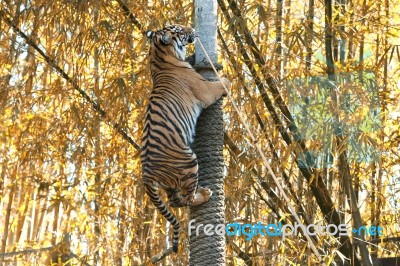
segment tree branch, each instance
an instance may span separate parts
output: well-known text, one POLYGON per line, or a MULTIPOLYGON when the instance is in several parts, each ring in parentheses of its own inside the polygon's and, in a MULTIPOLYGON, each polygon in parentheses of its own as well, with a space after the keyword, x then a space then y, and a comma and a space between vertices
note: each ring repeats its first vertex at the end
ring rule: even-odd
POLYGON ((128 17, 131 22, 143 33, 144 33, 144 28, 141 23, 137 20, 133 14, 122 0, 117 0, 118 3, 123 11, 125 16, 128 17))
POLYGON ((174 253, 172 247, 171 248, 165 249, 160 253, 152 257, 148 260, 141 264, 140 265, 140 266, 144 266, 150 264, 148 263, 154 264, 160 261, 166 257, 174 253))
MULTIPOLYGON (((265 135, 271 152, 272 152, 273 157, 278 164, 279 165, 279 169, 293 198, 294 198, 297 205, 303 218, 307 224, 311 224, 311 222, 307 216, 305 211, 301 203, 297 193, 294 190, 290 182, 290 179, 285 170, 281 167, 280 160, 273 143, 267 136, 267 130, 264 122, 258 112, 255 105, 251 101, 251 106, 254 113, 257 121, 260 126, 261 130, 265 135)), ((227 53, 229 58, 230 58, 231 62, 234 62, 234 56, 229 52, 228 47, 220 31, 218 31, 218 36, 219 36, 223 46, 227 53)), ((230 140, 229 136, 225 132, 225 144, 229 144, 230 148, 235 144, 230 140)), ((250 91, 244 84, 242 87, 247 97, 251 99, 250 91)), ((267 183, 264 181, 260 183, 264 189, 268 194, 270 193, 266 188, 265 184, 262 183, 267 183)), ((236 68, 236 73, 240 74, 239 68, 235 61, 234 66, 235 70, 236 68)), ((283 211, 289 213, 288 209, 283 211)), ((244 80, 243 76, 239 77, 244 80)), ((256 171, 253 167, 252 171, 256 171)), ((256 176, 258 176, 257 172, 256 176)), ((242 83, 245 84, 245 82, 242 83)))
MULTIPOLYGON (((0 258, 10 257, 24 255, 28 255, 28 254, 41 252, 48 251, 54 251, 52 252, 62 251, 62 254, 69 255, 67 256, 72 257, 78 259, 82 265, 89 266, 89 264, 81 260, 80 257, 72 252, 67 248, 65 248, 69 245, 65 242, 59 242, 59 243, 53 246, 46 247, 42 248, 33 249, 29 249, 18 251, 4 253, 0 253, 0 258)), ((4 259, 0 260, 1 261, 4 259)))
POLYGON ((10 19, 9 19, 4 10, 0 10, 0 16, 6 23, 8 25, 16 31, 18 35, 22 37, 26 42, 30 46, 35 49, 52 68, 62 77, 70 84, 71 84, 74 90, 78 91, 81 96, 86 100, 105 122, 109 124, 126 140, 132 145, 135 149, 140 150, 140 146, 135 142, 119 124, 111 121, 107 114, 105 110, 83 90, 79 86, 76 81, 67 74, 62 68, 58 66, 55 60, 46 54, 32 39, 28 36, 10 19))
POLYGON ((227 241, 231 246, 235 252, 238 256, 238 257, 242 259, 247 266, 251 266, 253 265, 252 260, 252 255, 247 253, 246 253, 239 248, 230 238, 227 238, 227 241))

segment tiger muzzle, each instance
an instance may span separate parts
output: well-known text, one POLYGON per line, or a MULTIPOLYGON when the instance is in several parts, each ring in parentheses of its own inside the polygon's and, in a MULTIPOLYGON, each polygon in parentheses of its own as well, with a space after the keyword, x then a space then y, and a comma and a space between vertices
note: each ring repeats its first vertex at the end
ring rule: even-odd
POLYGON ((192 31, 188 38, 188 43, 194 43, 197 37, 195 34, 194 30, 193 33, 192 31))

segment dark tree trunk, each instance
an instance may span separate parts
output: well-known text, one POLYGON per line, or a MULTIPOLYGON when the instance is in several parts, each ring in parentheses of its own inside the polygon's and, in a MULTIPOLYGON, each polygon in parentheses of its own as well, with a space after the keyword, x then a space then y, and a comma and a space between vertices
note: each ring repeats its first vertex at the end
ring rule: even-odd
MULTIPOLYGON (((339 162, 338 163, 339 173, 343 180, 343 184, 350 208, 355 227, 359 228, 363 225, 357 202, 357 198, 353 187, 351 175, 347 157, 347 151, 342 149, 341 150, 337 150, 339 162)), ((334 84, 336 80, 335 74, 333 38, 332 0, 325 0, 325 47, 328 79, 334 84)), ((343 127, 342 129, 339 113, 339 96, 336 88, 331 88, 330 93, 332 101, 332 108, 335 119, 336 126, 335 131, 335 137, 336 147, 342 147, 345 142, 345 138, 343 135, 343 127)), ((364 233, 361 233, 360 238, 359 245, 362 261, 362 265, 367 266, 371 266, 368 250, 365 241, 364 233)), ((343 251, 352 250, 353 256, 351 259, 351 265, 361 265, 360 262, 355 255, 355 251, 351 243, 346 238, 342 237, 340 240, 344 245, 338 249, 345 254, 343 251)))

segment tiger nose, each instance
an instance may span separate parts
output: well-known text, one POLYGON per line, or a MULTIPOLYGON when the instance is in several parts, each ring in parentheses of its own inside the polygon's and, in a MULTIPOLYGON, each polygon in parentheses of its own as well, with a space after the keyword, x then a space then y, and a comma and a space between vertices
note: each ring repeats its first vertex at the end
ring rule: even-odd
POLYGON ((193 31, 193 34, 189 36, 188 41, 188 43, 193 43, 195 40, 195 36, 193 31))

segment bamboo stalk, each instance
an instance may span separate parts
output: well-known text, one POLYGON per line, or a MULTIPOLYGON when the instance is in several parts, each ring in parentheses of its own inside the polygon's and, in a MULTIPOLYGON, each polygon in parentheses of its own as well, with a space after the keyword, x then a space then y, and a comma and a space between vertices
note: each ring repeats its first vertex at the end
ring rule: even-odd
POLYGON ((13 198, 14 200, 15 185, 11 185, 10 189, 9 190, 7 204, 6 212, 4 220, 4 229, 1 248, 1 253, 5 253, 7 245, 7 239, 9 234, 10 220, 12 210, 13 198))

